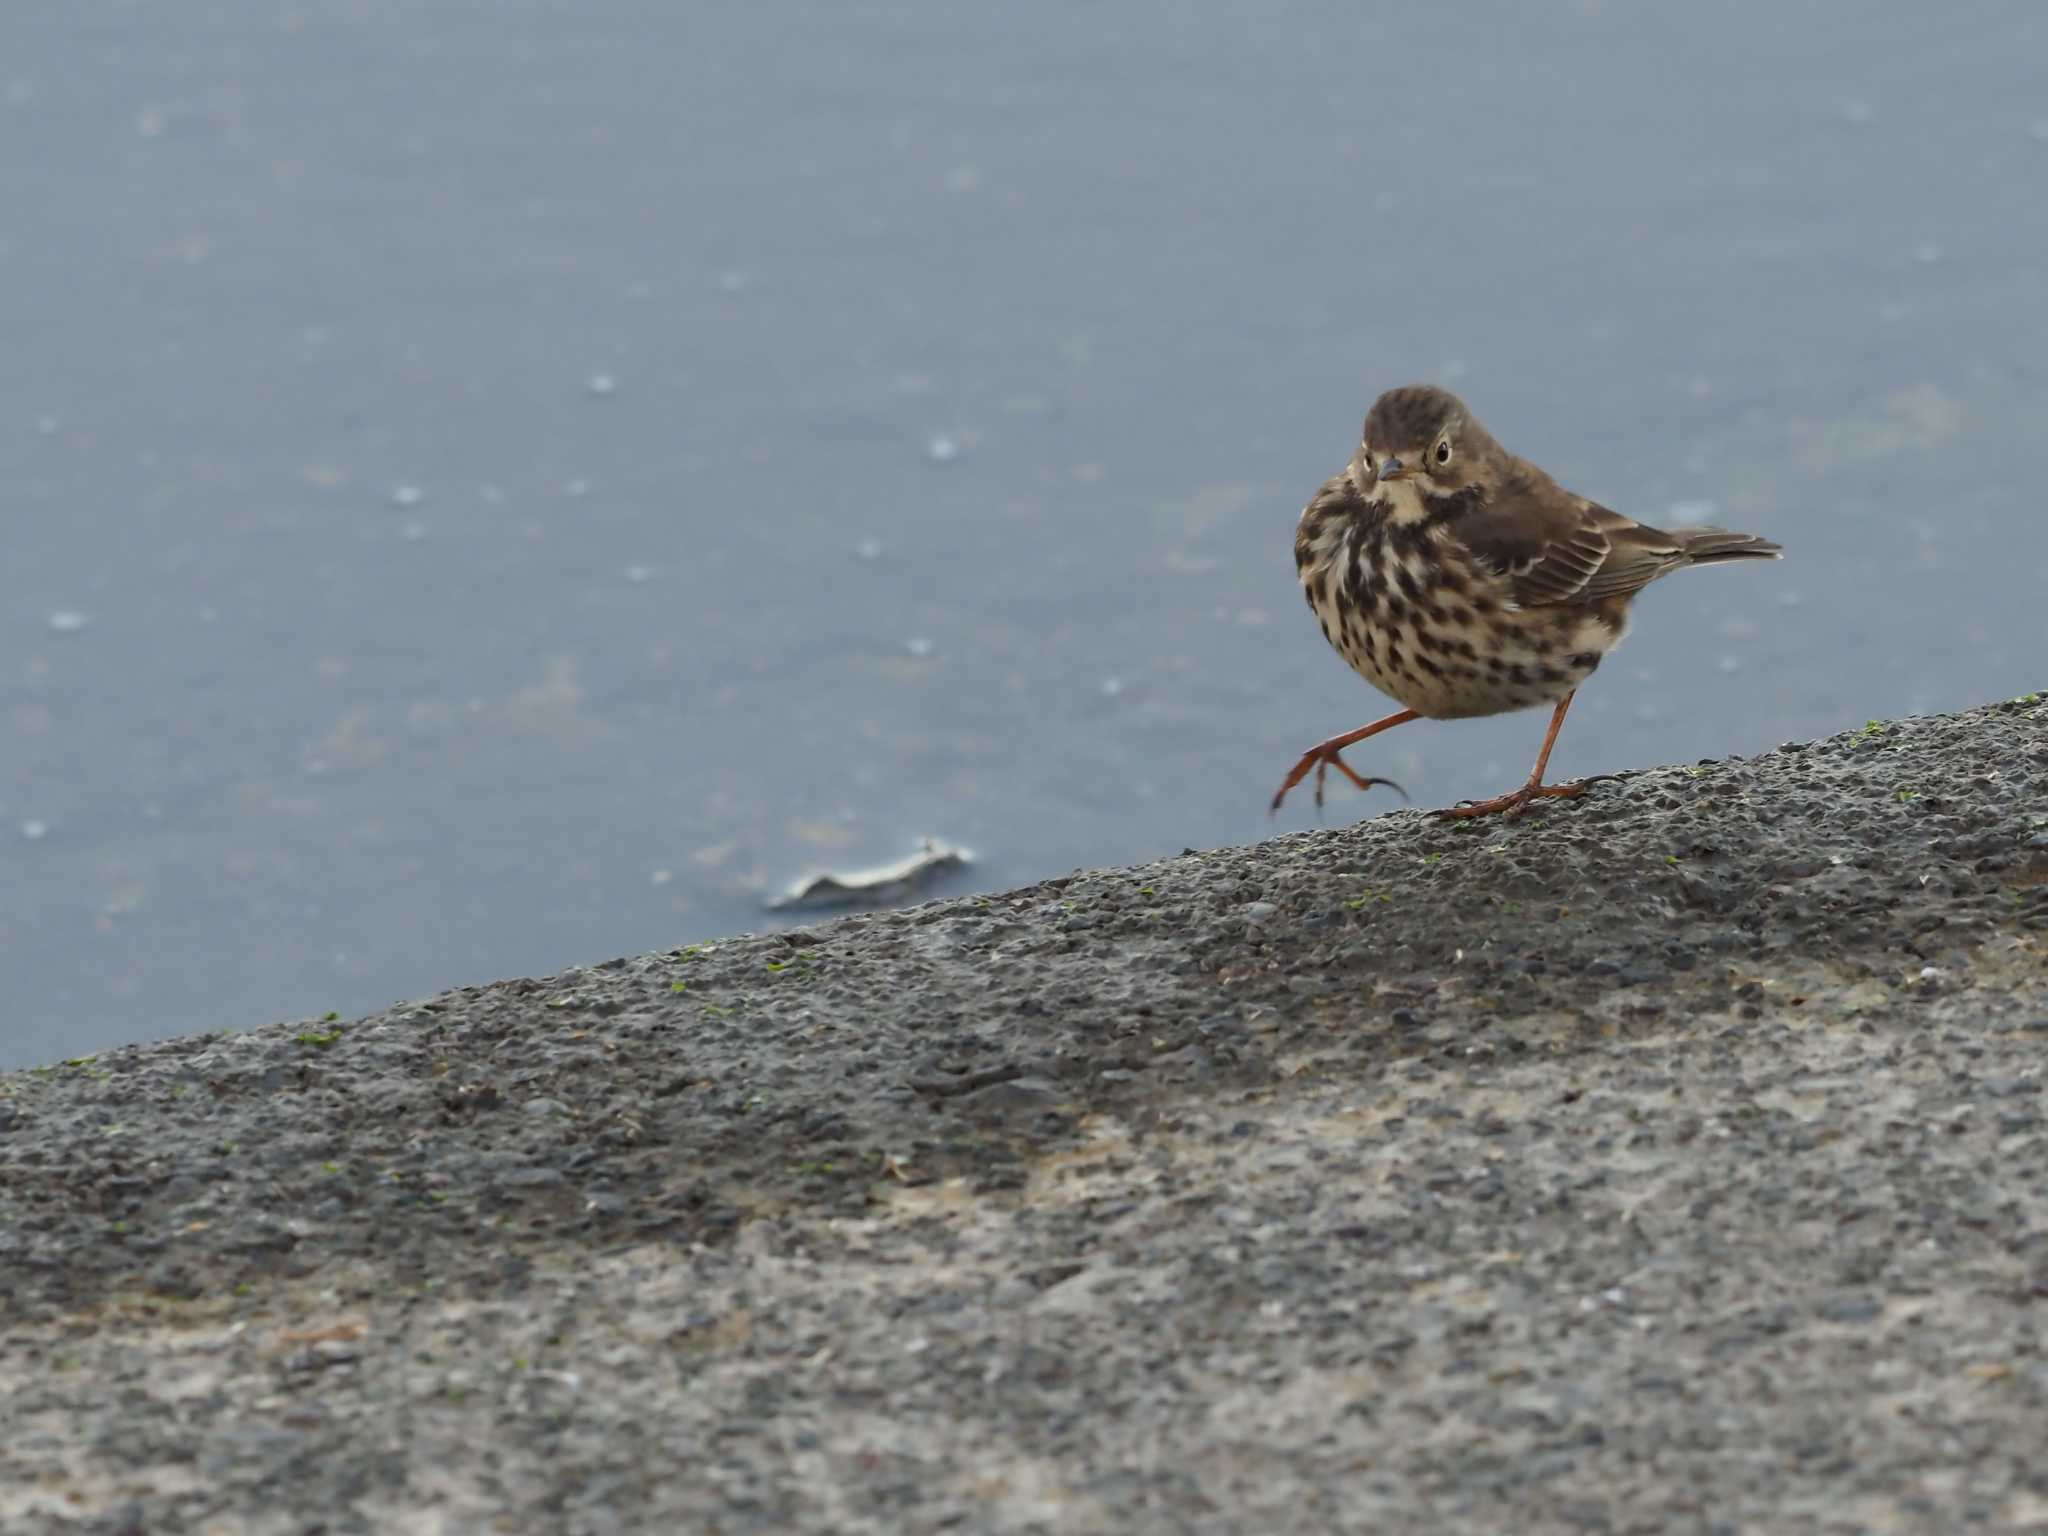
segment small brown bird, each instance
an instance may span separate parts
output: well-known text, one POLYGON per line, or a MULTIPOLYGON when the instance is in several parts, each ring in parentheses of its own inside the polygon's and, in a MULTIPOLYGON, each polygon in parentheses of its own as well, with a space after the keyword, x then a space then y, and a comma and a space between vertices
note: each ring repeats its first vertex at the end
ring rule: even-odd
POLYGON ((1403 710, 1312 747, 1295 764, 1271 802, 1274 811, 1313 768, 1319 807, 1326 774, 1333 767, 1361 789, 1392 781, 1361 776, 1342 760, 1341 749, 1416 718, 1459 719, 1554 703, 1554 711, 1529 781, 1506 795, 1449 808, 1444 816, 1518 815, 1533 797, 1581 795, 1586 781, 1545 786, 1543 772, 1574 693, 1625 634, 1631 600, 1648 582, 1685 566, 1781 554, 1771 540, 1709 527, 1654 529, 1567 491, 1537 466, 1506 451, 1449 391, 1420 385, 1393 389, 1374 402, 1348 468, 1322 485, 1299 519, 1295 543, 1299 579, 1327 640, 1349 664, 1403 710))

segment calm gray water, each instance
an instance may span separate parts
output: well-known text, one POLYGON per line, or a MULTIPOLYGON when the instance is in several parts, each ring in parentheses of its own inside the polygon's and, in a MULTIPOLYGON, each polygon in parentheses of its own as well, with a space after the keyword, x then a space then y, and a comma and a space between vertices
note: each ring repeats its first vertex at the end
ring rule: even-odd
MULTIPOLYGON (((931 832, 981 854, 962 890, 1261 836, 1311 819, 1305 798, 1270 823, 1264 804, 1299 750, 1387 708, 1329 652, 1293 588, 1290 530, 1305 496, 1343 461, 1374 393, 1417 378, 1452 383, 1502 439, 1586 492, 1644 518, 1708 518, 1782 539, 1783 564, 1688 573, 1645 597, 1631 641, 1580 698, 1553 765, 1562 775, 1744 752, 1902 712, 1959 706, 2041 685, 2048 465, 2048 7, 1901 3, 1375 7, 1329 4, 676 4, 671 0, 11 5, 0 34, 0 1065, 157 1035, 323 1013, 765 925, 760 896, 811 866, 894 857, 931 832)), ((1519 783, 1542 733, 1541 714, 1400 730, 1357 759, 1435 805, 1519 783)), ((1332 820, 1384 806, 1344 790, 1332 820)))

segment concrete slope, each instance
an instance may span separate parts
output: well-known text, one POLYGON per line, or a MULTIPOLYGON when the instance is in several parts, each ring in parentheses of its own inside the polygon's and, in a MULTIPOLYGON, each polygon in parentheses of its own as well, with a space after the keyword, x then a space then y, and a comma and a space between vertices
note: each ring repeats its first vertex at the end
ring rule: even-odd
POLYGON ((448 994, 379 1015, 184 1039, 0 1079, 0 1530, 865 1532, 869 1531, 1920 1530, 2048 1524, 2048 1120, 2048 705, 2034 699, 1884 725, 1754 759, 1637 774, 1514 824, 1444 824, 1404 811, 1360 825, 448 994))

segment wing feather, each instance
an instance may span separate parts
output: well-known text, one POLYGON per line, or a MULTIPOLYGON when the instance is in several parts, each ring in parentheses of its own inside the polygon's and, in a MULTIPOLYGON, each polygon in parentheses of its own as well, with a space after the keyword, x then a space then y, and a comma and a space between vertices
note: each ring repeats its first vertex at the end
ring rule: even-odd
POLYGON ((1670 535, 1566 491, 1534 468, 1505 482, 1500 495, 1451 524, 1451 531, 1478 559, 1509 580, 1515 601, 1524 606, 1590 603, 1633 592, 1686 561, 1682 546, 1670 535))

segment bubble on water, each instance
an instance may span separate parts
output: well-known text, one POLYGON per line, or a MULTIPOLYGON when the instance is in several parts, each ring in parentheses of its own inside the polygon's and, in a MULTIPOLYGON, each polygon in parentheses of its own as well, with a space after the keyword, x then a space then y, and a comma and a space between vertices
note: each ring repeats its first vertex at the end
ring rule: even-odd
POLYGON ((927 658, 934 654, 935 647, 932 640, 923 636, 914 636, 906 641, 906 650, 912 657, 927 658))
POLYGON ((649 581, 654 573, 652 567, 646 564, 637 562, 626 566, 624 573, 625 577, 628 582, 639 584, 649 581))
POLYGON ((572 499, 581 499, 588 496, 591 488, 588 480, 581 478, 575 478, 565 482, 562 488, 563 494, 572 499))
POLYGON ((48 823, 43 820, 35 818, 28 818, 19 822, 19 832, 22 838, 31 841, 37 841, 43 839, 49 831, 48 823))
POLYGON ((666 868, 657 868, 649 874, 649 883, 654 886, 665 886, 673 881, 673 872, 666 868))
POLYGON ((423 502, 425 493, 421 487, 413 484, 400 484, 392 489, 389 494, 389 500, 395 506, 403 508, 417 506, 423 502))
POLYGON ((133 119, 135 130, 140 137, 147 139, 161 138, 165 134, 166 120, 163 110, 153 105, 145 105, 136 111, 133 119))
POLYGON ((1107 698, 1114 698, 1120 696, 1125 690, 1126 685, 1121 678, 1114 675, 1102 678, 1098 686, 1100 693, 1107 698))
POLYGON ((74 633, 86 628, 90 621, 87 615, 76 610, 60 609, 50 613, 47 618, 48 627, 57 633, 74 633))
POLYGON ((1915 262, 1924 265, 1932 265, 1940 262, 1945 254, 1944 249, 1939 243, 1928 241, 1916 245, 1913 255, 1915 262))
POLYGON ((1736 654, 1725 654, 1717 660, 1718 670, 1724 674, 1732 674, 1741 670, 1743 666, 1743 660, 1736 654))
POLYGON ((879 558, 883 551, 884 546, 877 538, 863 538, 855 545, 855 552, 860 559, 873 560, 879 558))
POLYGON ((960 450, 957 441, 949 435, 942 433, 932 436, 928 441, 926 447, 927 456, 934 462, 949 462, 957 458, 960 450))
POLYGON ((486 482, 479 486, 478 492, 480 499, 489 504, 501 504, 505 498, 505 494, 501 487, 493 483, 486 482))
POLYGON ((617 380, 612 374, 599 372, 590 376, 586 386, 590 395, 602 397, 611 395, 617 390, 617 380))

